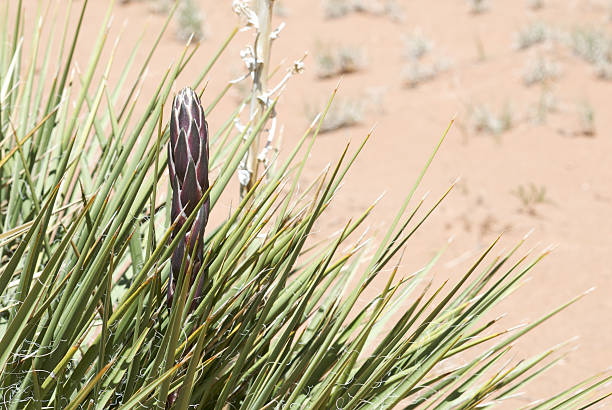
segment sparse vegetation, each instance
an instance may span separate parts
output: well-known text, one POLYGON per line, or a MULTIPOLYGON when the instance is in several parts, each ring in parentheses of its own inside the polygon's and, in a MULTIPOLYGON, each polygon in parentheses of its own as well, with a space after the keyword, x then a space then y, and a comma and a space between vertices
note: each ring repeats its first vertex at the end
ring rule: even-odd
POLYGON ((428 58, 430 53, 434 47, 434 42, 424 36, 419 29, 415 29, 413 33, 404 37, 404 56, 407 61, 402 71, 401 76, 403 84, 410 88, 414 88, 425 82, 433 80, 439 74, 449 70, 452 64, 448 58, 438 57, 440 58, 428 58))
POLYGON ((471 108, 469 117, 472 131, 476 133, 483 133, 497 136, 511 129, 514 124, 513 114, 509 103, 505 103, 500 113, 496 113, 492 111, 487 107, 483 105, 477 105, 471 108))
POLYGON ((530 215, 535 216, 538 214, 537 209, 540 204, 552 203, 547 194, 547 188, 543 185, 541 186, 531 183, 525 186, 521 185, 511 193, 520 200, 520 210, 530 215))
POLYGON ((420 29, 416 28, 410 35, 404 37, 404 55, 406 59, 413 60, 417 60, 422 58, 429 52, 433 49, 434 43, 430 39, 423 35, 420 29))
MULTIPOLYGON (((191 38, 195 41, 199 41, 204 39, 206 34, 205 29, 205 23, 204 14, 197 4, 195 0, 147 0, 150 10, 157 14, 168 14, 177 1, 176 36, 182 41, 186 41, 191 38)), ((121 3, 129 3, 135 0, 121 0, 121 3)))
POLYGON ((528 86, 536 84, 547 84, 557 79, 561 71, 559 64, 551 59, 537 53, 528 60, 523 72, 523 83, 528 86))
POLYGON ((612 39, 604 32, 594 28, 578 28, 573 30, 570 37, 570 45, 575 55, 592 64, 595 64, 604 61, 609 61, 612 54, 612 39))
POLYGON ((583 136, 592 137, 596 135, 595 116, 595 111, 592 105, 588 101, 584 101, 578 105, 577 110, 579 122, 579 128, 577 132, 578 134, 583 136))
POLYGON ((196 41, 199 41, 205 38, 204 19, 203 13, 193 0, 180 0, 179 6, 177 12, 178 13, 177 20, 177 36, 182 40, 187 40, 191 38, 196 41))
POLYGON ((326 18, 339 18, 344 16, 356 10, 353 5, 352 0, 323 0, 324 13, 326 18))
POLYGON ((365 13, 380 16, 386 16, 395 21, 400 22, 404 19, 403 10, 396 0, 322 0, 325 17, 330 19, 339 18, 351 13, 365 13))
POLYGON ((405 19, 404 11, 402 7, 397 0, 385 0, 384 5, 384 14, 388 16, 391 20, 399 23, 403 22, 405 19))
MULTIPOLYGON (((365 107, 365 100, 360 97, 358 98, 338 98, 329 108, 329 110, 321 122, 320 131, 324 133, 360 124, 364 120, 365 107)), ((310 122, 315 121, 319 112, 318 109, 313 109, 313 107, 307 107, 306 112, 310 122)))
POLYGON ((404 85, 410 88, 414 88, 426 82, 433 80, 438 74, 448 70, 448 64, 441 62, 439 65, 435 63, 427 64, 422 63, 417 60, 407 63, 402 71, 401 76, 404 85))
POLYGON ((593 66, 593 71, 596 77, 603 80, 608 80, 612 79, 612 37, 600 30, 593 28, 578 28, 573 30, 568 40, 569 45, 575 55, 579 57, 593 66))
POLYGON ((171 0, 149 0, 150 4, 150 9, 154 12, 160 14, 165 14, 169 12, 171 8, 175 1, 171 0))
MULTIPOLYGON (((513 47, 518 50, 524 50, 537 45, 553 41, 559 41, 565 43, 575 55, 593 66, 593 70, 597 78, 605 80, 612 80, 612 37, 601 30, 591 27, 576 28, 569 32, 554 31, 542 22, 535 22, 519 30, 514 36, 513 47)), ((558 73, 558 65, 549 60, 539 57, 533 59, 524 73, 526 83, 532 84, 548 79, 554 79, 558 73)))
POLYGON ((489 10, 489 0, 468 0, 469 11, 473 14, 480 14, 485 12, 489 10))
POLYGON ((541 22, 536 22, 528 25, 515 33, 514 38, 513 47, 518 50, 524 50, 538 44, 540 44, 546 41, 550 38, 550 33, 551 31, 548 26, 541 22))
POLYGON ((542 124, 546 122, 548 117, 549 113, 553 113, 558 111, 559 107, 559 103, 557 98, 552 91, 551 91, 546 87, 544 87, 538 100, 537 103, 531 105, 528 112, 527 117, 535 124, 542 124))
POLYGON ((530 9, 535 10, 539 10, 543 8, 544 6, 544 0, 527 0, 527 5, 530 9))
POLYGON ((363 69, 366 65, 366 58, 365 53, 361 47, 350 45, 334 45, 328 44, 319 46, 316 57, 317 65, 317 75, 321 78, 327 78, 340 75, 353 73, 363 69))
POLYGON ((476 50, 477 56, 477 60, 478 62, 482 62, 486 61, 487 57, 486 51, 481 37, 479 33, 477 33, 474 37, 474 42, 476 50))
POLYGON ((594 68, 597 78, 608 81, 612 80, 612 65, 611 61, 603 60, 596 63, 594 68))
POLYGON ((388 91, 386 87, 382 87, 369 87, 365 89, 364 94, 364 99, 366 103, 364 109, 369 112, 374 112, 379 114, 383 114, 386 112, 385 97, 388 91))

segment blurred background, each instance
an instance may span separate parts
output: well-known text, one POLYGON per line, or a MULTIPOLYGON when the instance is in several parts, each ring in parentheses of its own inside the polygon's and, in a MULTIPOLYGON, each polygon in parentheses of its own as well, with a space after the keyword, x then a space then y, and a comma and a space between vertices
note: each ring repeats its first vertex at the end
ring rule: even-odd
MULTIPOLYGON (((337 159, 349 139, 356 147, 373 128, 373 133, 342 190, 315 233, 314 240, 342 228, 350 216, 357 215, 384 194, 369 222, 374 237, 383 233, 446 128, 454 120, 449 135, 418 191, 429 207, 460 177, 447 199, 408 244, 400 270, 405 274, 416 271, 453 238, 436 269, 436 278, 442 280, 462 274, 484 248, 503 233, 498 250, 500 256, 531 231, 524 248, 534 248, 534 256, 550 247, 553 251, 533 271, 530 281, 492 313, 492 318, 506 312, 502 325, 508 328, 535 319, 584 291, 595 288, 589 295, 512 348, 517 357, 529 356, 571 338, 576 350, 554 370, 528 387, 524 401, 552 394, 571 381, 587 377, 612 365, 612 234, 612 104, 612 3, 608 0, 435 0, 277 0, 273 27, 285 24, 273 45, 271 66, 279 68, 269 82, 272 87, 280 82, 288 68, 307 53, 304 72, 288 81, 277 110, 279 131, 273 145, 282 155, 296 142, 338 85, 339 91, 304 174, 304 185, 312 181, 328 163, 337 159)), ((182 77, 187 84, 202 68, 196 60, 207 61, 240 22, 227 0, 184 0, 142 83, 141 95, 148 96, 191 35, 201 43, 182 77)), ((141 37, 143 59, 155 40, 153 33, 164 21, 171 2, 163 0, 127 0, 116 5, 109 38, 122 33, 115 57, 118 68, 110 73, 109 82, 115 83, 131 50, 131 45, 141 37)), ((203 98, 210 100, 247 71, 239 53, 253 41, 253 31, 240 31, 211 73, 203 98)), ((249 80, 235 83, 209 120, 209 129, 216 130, 249 92, 249 80)), ((85 63, 99 29, 84 26, 85 41, 80 42, 75 61, 85 63)), ((221 220, 236 202, 237 196, 223 198, 212 218, 221 220)), ((93 0, 88 9, 89 18, 106 13, 107 0, 93 0)), ((35 1, 27 0, 26 22, 34 17, 35 1)))

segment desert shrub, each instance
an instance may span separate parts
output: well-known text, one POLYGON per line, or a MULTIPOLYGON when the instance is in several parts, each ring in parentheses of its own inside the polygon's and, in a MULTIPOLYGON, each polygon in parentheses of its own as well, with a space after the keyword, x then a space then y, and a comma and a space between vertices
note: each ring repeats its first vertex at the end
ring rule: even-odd
POLYGON ((414 88, 423 83, 433 80, 440 74, 449 70, 452 64, 449 58, 445 56, 440 56, 430 57, 429 55, 434 48, 434 43, 428 38, 417 28, 410 34, 404 37, 404 57, 407 61, 402 70, 401 77, 403 84, 407 87, 414 88))
POLYGON ((538 54, 531 56, 527 62, 523 72, 523 83, 528 86, 540 83, 549 83, 557 79, 561 72, 560 65, 551 59, 538 54))
POLYGON ((549 114, 554 113, 559 111, 559 102, 557 97, 551 90, 544 86, 536 103, 529 105, 527 113, 527 118, 532 122, 536 124, 541 124, 546 122, 549 114))
POLYGON ((354 11, 354 8, 351 1, 347 0, 324 0, 323 3, 324 13, 327 18, 337 18, 342 17, 351 12, 354 11))
POLYGON ((612 80, 612 63, 609 61, 603 60, 598 62, 597 62, 595 66, 595 73, 598 78, 604 80, 612 80))
POLYGON ((322 0, 322 3, 325 17, 331 19, 343 17, 351 13, 365 13, 377 16, 386 16, 394 21, 401 22, 404 18, 404 13, 402 8, 396 0, 322 0))
POLYGON ((416 60, 422 58, 433 49, 434 45, 433 41, 431 40, 422 33, 420 29, 416 28, 411 34, 404 37, 404 57, 410 60, 416 60))
POLYGON ((172 0, 149 0, 150 4, 150 8, 153 12, 163 14, 167 13, 171 10, 174 3, 172 0))
MULTIPOLYGON (((365 100, 361 97, 343 97, 336 100, 329 108, 326 115, 321 121, 320 132, 328 132, 343 128, 354 126, 363 123, 365 112, 365 100)), ((310 121, 315 121, 321 112, 312 107, 314 106, 305 107, 307 116, 310 121)))
POLYGON ((403 82, 406 86, 410 88, 414 88, 423 83, 433 80, 436 76, 438 72, 437 68, 433 65, 426 65, 419 62, 415 60, 405 65, 402 71, 401 76, 403 82))
POLYGON ((362 70, 366 65, 366 59, 364 50, 360 47, 352 45, 338 45, 329 44, 325 45, 319 45, 316 55, 317 69, 317 75, 321 78, 328 78, 345 74, 353 73, 362 70))
POLYGON ((551 37, 551 31, 548 26, 540 22, 536 22, 528 25, 517 32, 514 36, 514 42, 513 47, 518 50, 523 50, 546 41, 551 37))
MULTIPOLYGON (((175 13, 175 7, 177 12, 176 25, 176 35, 179 40, 185 41, 191 38, 196 41, 204 40, 205 36, 205 21, 203 12, 194 0, 146 0, 149 4, 149 8, 153 13, 162 14, 175 13)), ((127 3, 134 0, 124 0, 123 3, 127 3)))
POLYGON ((576 109, 578 117, 578 130, 575 132, 579 135, 591 137, 596 135, 595 118, 595 111, 592 105, 589 101, 583 101, 578 104, 576 109))
MULTIPOLYGON (((309 238, 314 225, 326 211, 365 143, 339 153, 339 159, 309 186, 298 190, 301 174, 330 103, 283 160, 270 161, 258 178, 255 168, 242 168, 243 160, 266 143, 275 128, 278 86, 266 88, 267 72, 253 74, 253 92, 218 130, 206 129, 204 140, 189 140, 190 157, 206 142, 211 186, 203 192, 188 185, 196 172, 181 168, 182 136, 170 144, 174 156, 168 158, 167 145, 177 126, 198 117, 198 133, 204 133, 199 108, 187 115, 171 102, 172 89, 189 85, 200 94, 204 80, 211 80, 216 56, 188 84, 175 83, 194 51, 186 47, 146 100, 137 99, 137 86, 156 46, 141 60, 136 58, 139 44, 132 44, 132 55, 118 70, 136 75, 111 84, 95 73, 110 70, 112 59, 103 60, 110 12, 100 23, 100 32, 80 81, 69 81, 81 26, 60 27, 43 37, 48 20, 35 30, 26 53, 12 33, 23 33, 21 13, 13 3, 0 11, 0 225, 0 391, 4 406, 11 408, 206 408, 330 408, 339 403, 345 408, 394 408, 403 400, 410 409, 435 403, 442 407, 469 408, 502 402, 561 358, 558 347, 520 362, 508 356, 512 343, 580 297, 554 309, 527 325, 498 332, 486 314, 516 289, 541 256, 529 261, 519 256, 520 246, 499 257, 490 257, 495 241, 457 281, 431 290, 426 285, 439 254, 413 274, 404 275, 396 259, 439 202, 423 212, 426 202, 410 202, 443 139, 436 145, 385 234, 371 252, 359 234, 372 206, 348 221, 344 229, 314 248, 309 238), (170 262, 176 249, 184 249, 186 233, 202 208, 215 214, 231 179, 242 170, 251 175, 237 207, 216 226, 208 226, 200 254, 197 239, 191 254, 170 262), (171 221, 171 196, 158 195, 168 188, 165 170, 170 162, 176 175, 186 173, 180 199, 193 210, 171 221), (71 34, 62 53, 57 77, 50 64, 27 64, 65 31, 71 34), (362 308, 356 305, 377 277, 391 270, 386 282, 362 308), (247 125, 239 126, 241 108, 252 102, 247 125), (468 353, 470 360, 442 368, 439 364, 468 353), (177 284, 169 307, 167 291, 170 282, 177 284)), ((594 377, 540 403, 542 407, 588 405, 600 399, 591 395, 610 378, 594 377)), ((216 116, 219 97, 203 92, 205 116, 216 116)), ((233 2, 237 12, 249 16, 248 2, 233 2)), ((279 84, 303 68, 297 61, 279 84)), ((260 19, 257 29, 267 33, 270 23, 260 19)), ((236 29, 219 48, 220 54, 234 37, 236 29)), ((78 11, 83 17, 87 2, 81 2, 78 11)))
POLYGON ((610 66, 612 65, 612 38, 604 32, 594 28, 577 28, 573 30, 569 38, 569 46, 576 55, 592 65, 596 77, 604 80, 608 80, 612 79, 610 66))
POLYGON ((488 8, 490 7, 489 0, 468 0, 467 3, 468 3, 469 11, 473 14, 480 14, 485 12, 490 9, 488 8))
POLYGON ((182 40, 188 40, 190 37, 197 41, 204 39, 205 35, 204 26, 204 17, 200 9, 193 0, 180 0, 177 12, 177 36, 182 40))
POLYGON ((544 0, 527 0, 527 5, 530 9, 535 10, 539 10, 543 8, 545 4, 544 5, 544 0))
POLYGON ((495 112, 485 105, 478 104, 470 108, 469 119, 470 125, 473 132, 489 134, 497 136, 511 129, 514 124, 514 116, 510 105, 505 103, 503 107, 499 112, 495 112))
POLYGON ((572 31, 570 38, 570 46, 574 53, 581 58, 590 63, 596 63, 600 61, 608 61, 612 55, 612 39, 604 32, 594 28, 585 27, 587 28, 577 28, 572 31))
POLYGON ((537 209, 540 205, 553 203, 549 197, 546 186, 542 185, 537 185, 533 183, 526 185, 520 185, 511 193, 520 201, 520 210, 534 216, 538 215, 537 209))

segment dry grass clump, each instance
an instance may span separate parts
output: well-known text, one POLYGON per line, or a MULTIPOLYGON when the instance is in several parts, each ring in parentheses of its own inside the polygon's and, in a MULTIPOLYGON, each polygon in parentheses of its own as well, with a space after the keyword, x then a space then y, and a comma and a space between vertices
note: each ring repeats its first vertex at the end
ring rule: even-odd
POLYGON ((384 4, 383 14, 389 17, 392 21, 399 22, 403 22, 405 18, 404 15, 404 11, 402 7, 397 0, 386 0, 384 4))
POLYGON ((415 60, 407 64, 402 71, 401 75, 404 85, 410 88, 415 88, 419 85, 425 82, 431 81, 436 77, 437 71, 434 65, 422 65, 419 61, 415 60))
POLYGON ((423 35, 420 29, 415 29, 413 33, 409 35, 404 38, 404 54, 406 58, 411 59, 421 59, 429 52, 433 49, 434 45, 433 41, 423 35))
POLYGON ((205 38, 204 23, 204 17, 202 12, 193 0, 181 0, 177 12, 177 29, 176 33, 179 39, 183 40, 187 40, 193 37, 194 40, 199 41, 205 38))
POLYGON ((601 61, 609 61, 612 54, 612 38, 608 35, 600 30, 593 28, 577 28, 571 33, 570 46, 575 55, 590 63, 594 64, 601 61))
POLYGON ((595 74, 599 79, 606 80, 612 80, 612 65, 611 61, 603 60, 596 63, 594 68, 595 70, 595 74))
POLYGON ((533 104, 528 108, 527 117, 528 120, 535 124, 541 124, 545 123, 549 114, 559 111, 559 102, 555 94, 551 91, 545 87, 542 92, 537 102, 533 104))
POLYGON ((595 118, 595 112, 593 107, 589 101, 584 101, 578 105, 577 110, 579 125, 579 127, 576 134, 583 136, 592 137, 596 135, 595 118))
MULTIPOLYGON (((598 79, 612 80, 612 36, 599 29, 591 27, 576 28, 568 32, 554 30, 540 22, 535 22, 519 30, 514 37, 513 48, 517 50, 524 50, 542 44, 555 41, 567 46, 574 55, 592 65, 594 73, 598 79)), ((559 71, 556 64, 539 57, 532 60, 526 69, 524 75, 526 85, 556 78, 559 71)))
POLYGON ((171 8, 174 3, 174 1, 170 0, 149 0, 150 4, 151 2, 150 9, 155 13, 164 14, 169 12, 171 8))
POLYGON ((523 73, 523 81, 525 85, 530 86, 536 84, 549 83, 557 79, 561 72, 560 65, 551 59, 540 55, 535 55, 528 60, 523 73))
MULTIPOLYGON (((365 113, 365 105, 364 98, 337 98, 330 107, 321 124, 320 132, 324 133, 357 125, 363 121, 365 113)), ((320 111, 311 106, 306 108, 308 118, 310 122, 315 122, 320 111)))
POLYGON ((327 132, 346 127, 355 126, 363 121, 364 113, 364 105, 362 101, 357 99, 340 99, 337 103, 333 104, 330 109, 321 126, 321 132, 327 132))
POLYGON ((319 78, 328 78, 340 75, 353 73, 362 69, 366 66, 366 57, 363 48, 352 45, 343 45, 339 46, 329 45, 324 46, 320 46, 316 56, 317 64, 317 74, 319 78))
MULTIPOLYGON (((364 121, 366 113, 371 113, 384 114, 386 110, 385 98, 388 90, 386 86, 371 86, 363 88, 363 91, 357 95, 341 97, 336 97, 330 106, 326 115, 322 120, 320 132, 330 132, 338 129, 350 127, 362 124, 364 121)), ((307 104, 305 108, 306 117, 311 124, 319 120, 322 106, 318 103, 313 104, 307 104)))
POLYGON ((591 102, 586 99, 576 102, 572 108, 565 108, 566 112, 573 118, 573 124, 571 124, 566 127, 557 129, 559 134, 572 137, 594 137, 597 135, 596 120, 596 115, 595 110, 591 102))
POLYGON ((547 188, 543 185, 539 186, 531 182, 529 185, 519 185, 516 190, 512 191, 512 194, 520 200, 520 210, 530 215, 535 216, 538 214, 536 206, 547 203, 552 203, 547 194, 547 188))
POLYGON ((430 53, 434 47, 434 43, 424 35, 419 29, 415 29, 414 32, 404 38, 404 57, 408 60, 402 71, 401 77, 404 85, 410 88, 414 88, 423 83, 433 80, 437 75, 446 71, 451 68, 452 63, 447 57, 428 58, 430 53))
POLYGON ((364 105, 365 110, 369 112, 374 112, 378 114, 383 114, 387 112, 385 102, 386 95, 389 89, 385 86, 373 86, 365 89, 363 93, 363 99, 367 102, 364 105))
POLYGON ((393 20, 399 22, 403 21, 404 17, 403 9, 396 0, 323 0, 323 6, 325 17, 329 19, 344 17, 348 14, 360 12, 380 16, 387 16, 393 20))
MULTIPOLYGON (((596 77, 603 80, 612 80, 612 36, 597 28, 589 27, 576 28, 570 31, 560 31, 554 30, 541 22, 535 22, 526 26, 514 34, 513 48, 517 50, 524 50, 538 45, 555 41, 565 45, 573 54, 591 65, 596 77)), ((529 63, 524 74, 525 84, 531 84, 556 78, 559 70, 556 64, 541 58, 536 58, 529 63)))
POLYGON ((509 104, 505 104, 500 112, 496 113, 486 106, 484 105, 477 105, 471 108, 470 119, 470 125, 473 133, 494 135, 497 136, 511 129, 514 124, 514 120, 511 108, 509 104))
MULTIPOLYGON (((534 22, 524 27, 515 33, 512 47, 517 50, 524 50, 544 43, 558 42, 570 49, 573 54, 591 65, 597 78, 605 80, 612 80, 612 36, 597 28, 589 27, 576 28, 570 31, 562 31, 554 30, 541 22, 534 22)), ((526 69, 524 75, 526 85, 556 78, 559 71, 556 64, 539 57, 532 60, 526 69)))
POLYGON ((544 1, 542 0, 527 0, 527 6, 532 10, 539 10, 543 8, 544 6, 544 1))
POLYGON ((551 31, 548 26, 541 22, 536 22, 528 25, 515 33, 514 38, 513 48, 517 50, 524 50, 538 44, 544 43, 546 41, 551 38, 551 31))
POLYGON ((339 18, 344 16, 348 14, 354 10, 354 9, 350 1, 346 0, 325 0, 323 3, 324 13, 326 18, 339 18))
POLYGON ((603 31, 593 28, 577 28, 569 35, 568 44, 574 54, 593 66, 594 73, 596 77, 605 80, 612 80, 612 37, 603 31))
POLYGON ((487 0, 468 0, 469 11, 473 14, 480 14, 486 12, 489 8, 489 1, 487 0))
MULTIPOLYGON (((185 41, 191 38, 196 41, 204 40, 205 36, 205 21, 203 12, 197 4, 195 0, 178 0, 178 6, 176 12, 176 35, 178 39, 185 41)), ((157 14, 168 14, 177 0, 148 0, 151 11, 157 14)), ((122 0, 121 3, 129 3, 133 0, 122 0)))
POLYGON ((448 71, 451 65, 450 61, 446 60, 439 60, 434 63, 428 64, 424 64, 417 60, 413 60, 405 65, 402 71, 401 77, 404 85, 409 88, 415 88, 422 84, 433 80, 441 73, 448 71))

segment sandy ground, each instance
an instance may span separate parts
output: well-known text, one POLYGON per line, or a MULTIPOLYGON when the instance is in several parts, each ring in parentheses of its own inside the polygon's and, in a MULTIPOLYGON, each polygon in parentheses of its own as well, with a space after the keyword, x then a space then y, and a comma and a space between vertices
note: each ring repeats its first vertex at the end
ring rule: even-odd
MULTIPOLYGON (((512 47, 516 33, 530 23, 541 22, 556 33, 568 33, 582 26, 612 33, 608 2, 583 0, 545 0, 543 9, 531 10, 524 1, 492 0, 488 11, 472 15, 465 0, 397 1, 404 14, 400 21, 385 15, 351 13, 339 19, 326 19, 320 1, 282 1, 289 14, 274 19, 288 23, 273 48, 273 62, 289 65, 309 50, 305 73, 291 81, 277 111, 284 127, 283 148, 291 147, 309 123, 307 108, 322 105, 341 78, 319 79, 317 75, 317 52, 324 47, 356 46, 364 52, 367 62, 359 72, 342 76, 339 97, 366 105, 360 124, 321 135, 303 179, 310 182, 327 163, 336 159, 349 138, 356 145, 376 123, 374 135, 359 158, 342 191, 320 227, 320 237, 344 225, 348 215, 356 215, 386 191, 370 220, 373 235, 381 237, 442 133, 453 117, 457 120, 417 194, 431 192, 425 203, 432 206, 458 176, 462 178, 445 202, 408 244, 402 268, 408 274, 426 263, 451 237, 455 238, 435 270, 436 277, 457 277, 497 235, 504 231, 498 253, 513 246, 527 231, 534 230, 525 247, 539 252, 554 244, 556 250, 534 269, 529 281, 497 309, 495 315, 507 312, 502 326, 510 327, 538 317, 592 287, 594 292, 539 328, 513 348, 516 357, 526 357, 578 335, 576 349, 555 369, 528 387, 519 404, 551 394, 612 364, 612 300, 610 293, 612 282, 612 170, 610 166, 612 117, 610 101, 612 83, 596 78, 592 66, 573 54, 561 37, 519 52, 512 47), (446 61, 449 69, 414 88, 405 87, 403 71, 407 64, 405 38, 417 30, 434 43, 422 64, 446 61), (496 135, 478 132, 473 128, 473 109, 482 104, 498 114, 506 106, 514 119, 512 128, 496 135), (555 63, 559 77, 544 84, 524 85, 523 73, 540 55, 555 63), (556 107, 539 123, 533 119, 545 95, 551 95, 556 107), (517 194, 520 187, 545 191, 542 200, 523 203, 517 194), (594 136, 582 135, 585 128, 581 114, 587 107, 594 116, 594 136)), ((152 14, 144 2, 134 1, 129 5, 116 5, 109 40, 124 30, 109 83, 115 82, 136 38, 148 27, 137 57, 144 58, 164 17, 152 14)), ((206 16, 207 37, 178 84, 189 84, 238 21, 228 1, 198 0, 206 16)), ((252 32, 240 33, 211 73, 206 94, 211 99, 243 70, 238 51, 252 41, 252 32)), ((172 26, 153 60, 142 95, 146 96, 184 46, 174 38, 172 26)), ((234 90, 208 118, 211 131, 219 127, 235 107, 241 92, 234 90)), ((99 27, 87 24, 76 58, 85 65, 99 27)), ((104 0, 91 0, 88 17, 100 22, 108 3, 104 0)), ((225 212, 231 205, 231 199, 224 199, 216 212, 225 212)))

